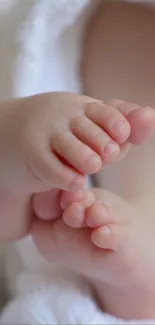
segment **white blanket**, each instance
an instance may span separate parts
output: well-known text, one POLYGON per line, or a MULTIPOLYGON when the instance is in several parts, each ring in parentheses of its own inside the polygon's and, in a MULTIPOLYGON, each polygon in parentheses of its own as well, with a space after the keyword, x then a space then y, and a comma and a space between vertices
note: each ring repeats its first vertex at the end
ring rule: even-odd
MULTIPOLYGON (((88 4, 90 0, 0 0, 0 35, 1 39, 0 54, 0 98, 6 98, 12 96, 25 96, 46 91, 57 91, 62 90, 78 92, 80 89, 80 80, 78 74, 78 65, 80 57, 80 43, 82 39, 82 33, 89 10, 84 8, 88 4), (76 19, 81 10, 83 9, 83 13, 76 19)), ((155 324, 155 321, 135 321, 127 322, 112 317, 101 311, 94 300, 92 295, 91 288, 84 279, 76 275, 63 272, 60 273, 59 277, 52 272, 46 272, 46 265, 42 267, 43 262, 36 254, 34 247, 30 249, 28 245, 32 245, 31 241, 27 240, 19 244, 20 251, 27 269, 27 273, 21 273, 17 278, 16 288, 17 294, 16 296, 3 311, 0 320, 0 324, 28 324, 32 325, 39 324, 129 324, 155 324)), ((94 7, 93 0, 89 11, 94 7)))
POLYGON ((5 325, 40 325, 48 324, 53 325, 79 324, 88 325, 111 325, 118 324, 127 325, 131 324, 148 325, 155 324, 155 321, 146 320, 136 321, 133 320, 129 321, 122 320, 111 316, 101 311, 94 300, 92 294, 91 289, 88 284, 87 281, 73 274, 65 274, 64 271, 63 277, 53 276, 52 279, 49 275, 44 276, 34 275, 23 275, 24 286, 28 284, 27 292, 26 292, 12 301, 6 308, 1 315, 0 324, 5 325))

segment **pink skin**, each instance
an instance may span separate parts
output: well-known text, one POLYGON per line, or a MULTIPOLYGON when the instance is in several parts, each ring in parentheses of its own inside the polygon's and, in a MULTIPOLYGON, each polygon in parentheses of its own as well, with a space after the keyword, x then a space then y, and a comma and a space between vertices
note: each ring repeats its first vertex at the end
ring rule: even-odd
MULTIPOLYGON (((33 215, 31 207, 31 199, 33 193, 41 193, 49 190, 53 188, 63 189, 67 191, 76 191, 85 188, 85 174, 93 174, 100 170, 103 165, 117 162, 129 147, 126 142, 130 135, 130 124, 119 110, 123 110, 125 103, 121 101, 112 101, 108 103, 96 100, 92 98, 72 93, 57 92, 55 93, 48 93, 25 98, 16 99, 0 103, 0 115, 3 122, 0 126, 0 147, 1 159, 0 180, 0 201, 2 202, 0 212, 0 241, 5 241, 19 239, 28 233, 33 219, 33 215), (10 219, 10 211, 14 217, 10 219), (16 204, 19 200, 21 204, 16 204)), ((136 104, 132 109, 138 108, 136 104)))
MULTIPOLYGON (((129 104, 125 104, 120 101, 114 101, 118 105, 119 102, 119 108, 122 114, 127 118, 130 123, 131 129, 131 133, 129 139, 130 143, 138 145, 138 144, 142 144, 146 142, 154 133, 155 129, 155 110, 151 108, 136 108, 135 110, 136 105, 134 103, 133 105, 129 104)), ((83 192, 79 192, 75 194, 71 193, 61 195, 59 190, 55 189, 54 190, 36 195, 34 198, 33 203, 35 211, 39 218, 46 220, 50 220, 60 216, 64 208, 66 208, 64 196, 68 198, 65 199, 69 200, 69 203, 79 201, 83 199, 83 192), (61 200, 59 201, 60 196, 61 196, 61 200)), ((130 146, 128 142, 122 145, 122 150, 121 154, 120 159, 124 157, 128 150, 129 150, 130 146)))
MULTIPOLYGON (((2 191, 0 191, 0 199, 1 203, 0 220, 1 227, 0 228, 0 241, 6 241, 15 240, 20 238, 26 235, 29 231, 33 220, 33 216, 31 208, 31 196, 22 194, 18 195, 15 193, 10 193, 2 191), (10 219, 10 212, 14 217, 10 219)), ((147 140, 154 130, 155 112, 152 108, 139 108, 139 106, 132 104, 125 103, 117 100, 108 102, 108 105, 111 105, 121 111, 119 112, 126 117, 130 123, 131 128, 130 141, 132 143, 142 143, 147 140)), ((60 195, 60 190, 54 190, 51 192, 49 192, 36 196, 34 200, 34 206, 39 217, 43 219, 49 219, 55 218, 61 215, 62 211, 58 199, 60 195)), ((117 157, 106 156, 107 161, 104 160, 104 164, 107 163, 113 163, 117 160, 122 158, 126 154, 130 147, 130 143, 126 142, 119 146, 120 153, 117 157)), ((81 191, 78 195, 75 200, 81 200, 83 197, 81 191)), ((83 187, 84 185, 84 176, 80 174, 83 180, 83 187)), ((70 193, 70 201, 74 198, 70 193)), ((47 191, 43 188, 40 192, 47 191)), ((99 136, 97 142, 101 140, 99 136)), ((101 147, 104 146, 100 142, 101 147)))
POLYGON ((96 291, 101 306, 105 311, 123 318, 155 318, 154 305, 155 291, 153 286, 155 267, 155 261, 150 253, 155 244, 154 232, 155 222, 152 216, 145 217, 145 213, 118 196, 108 191, 100 189, 93 189, 91 190, 85 190, 83 200, 78 203, 70 203, 76 200, 76 194, 62 193, 60 200, 61 206, 66 208, 63 214, 63 218, 58 218, 52 221, 48 221, 36 220, 33 225, 32 234, 35 243, 41 254, 50 262, 73 270, 82 274, 88 278, 96 291))
MULTIPOLYGON (((52 191, 37 195, 33 198, 33 207, 38 217, 35 221, 32 228, 32 235, 35 243, 42 255, 49 261, 76 271, 89 278, 98 297, 101 306, 105 311, 123 318, 155 318, 154 305, 155 291, 152 285, 154 280, 155 262, 149 253, 155 244, 154 235, 155 222, 151 215, 146 216, 144 212, 127 201, 108 191, 99 189, 86 190, 82 192, 72 193, 54 189, 52 191)), ((139 109, 129 113, 131 131, 130 142, 138 144, 143 143, 153 134, 155 125, 154 114, 152 110, 139 109)))

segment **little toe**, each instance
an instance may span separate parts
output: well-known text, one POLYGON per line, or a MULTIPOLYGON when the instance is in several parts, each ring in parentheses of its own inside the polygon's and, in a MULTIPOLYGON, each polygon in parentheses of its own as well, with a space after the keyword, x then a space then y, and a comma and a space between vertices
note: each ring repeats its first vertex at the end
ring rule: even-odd
POLYGON ((60 133, 53 136, 52 141, 52 145, 53 149, 58 155, 64 159, 69 166, 71 166, 79 172, 85 174, 91 174, 96 172, 100 169, 102 165, 102 161, 99 155, 86 145, 84 144, 71 133, 61 134, 60 133))
POLYGON ((115 224, 111 224, 103 226, 102 226, 94 230, 93 231, 91 237, 93 243, 99 248, 110 250, 117 251, 122 247, 121 242, 121 230, 119 225, 115 224))
POLYGON ((130 134, 130 125, 126 118, 114 107, 111 106, 104 103, 101 104, 91 103, 86 106, 86 108, 85 113, 87 117, 99 126, 105 131, 119 144, 121 144, 125 142, 128 138, 130 134))
POLYGON ((111 210, 109 207, 101 203, 95 202, 97 203, 94 203, 87 209, 85 221, 86 225, 91 228, 95 228, 101 226, 103 226, 110 223, 114 221, 114 219, 110 210, 111 210))
POLYGON ((72 120, 71 127, 73 134, 81 141, 90 147, 96 152, 100 155, 101 158, 104 163, 116 161, 119 156, 120 152, 120 150, 119 146, 108 134, 92 121, 86 117, 80 116, 72 120))

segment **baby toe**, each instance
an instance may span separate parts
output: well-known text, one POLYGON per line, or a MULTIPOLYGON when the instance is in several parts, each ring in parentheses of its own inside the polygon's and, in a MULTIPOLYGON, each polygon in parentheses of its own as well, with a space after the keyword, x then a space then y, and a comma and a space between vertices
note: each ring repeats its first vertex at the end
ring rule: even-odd
POLYGON ((73 228, 80 228, 85 226, 85 209, 83 205, 78 203, 73 203, 64 211, 63 215, 63 219, 66 225, 67 225, 73 228))
POLYGON ((119 144, 121 144, 125 142, 128 138, 130 134, 130 125, 126 118, 114 107, 111 106, 104 103, 100 104, 92 103, 87 105, 86 110, 86 116, 95 123, 99 126, 105 131, 119 144))
POLYGON ((129 141, 134 144, 142 144, 147 141, 151 138, 155 131, 155 111, 153 108, 147 107, 143 107, 145 108, 140 108, 134 111, 132 111, 129 113, 127 118, 130 123, 131 127, 131 134, 129 138, 129 141))
POLYGON ((63 210, 67 209, 72 203, 79 202, 83 200, 84 198, 84 191, 71 192, 63 191, 62 190, 60 201, 60 205, 63 210))
POLYGON ((92 121, 86 117, 81 116, 72 120, 71 126, 72 130, 72 131, 77 138, 92 149, 99 154, 101 158, 104 163, 116 161, 117 158, 119 157, 120 151, 119 145, 110 137, 110 135, 92 121))
POLYGON ((121 227, 118 226, 120 225, 114 224, 107 224, 109 225, 102 226, 94 230, 93 231, 91 237, 92 241, 97 247, 110 250, 117 251, 121 248, 122 245, 121 240, 121 227))
POLYGON ((65 159, 67 165, 71 166, 79 172, 85 174, 91 174, 96 172, 100 169, 102 165, 102 161, 98 154, 86 145, 84 144, 71 133, 67 133, 65 134, 56 134, 52 139, 52 146, 54 150, 60 157, 60 159, 65 159))
POLYGON ((79 202, 72 203, 64 212, 63 215, 63 219, 65 223, 66 224, 71 227, 75 228, 79 228, 87 226, 86 225, 85 220, 86 216, 86 212, 89 207, 91 206, 95 199, 95 198, 94 194, 90 191, 87 191, 87 190, 82 194, 84 195, 84 199, 79 202))
POLYGON ((60 206, 60 199, 61 191, 56 189, 53 189, 53 190, 46 192, 38 194, 36 194, 33 198, 33 208, 38 218, 45 220, 52 220, 57 218, 61 216, 62 210, 60 206))
POLYGON ((86 213, 86 217, 85 221, 87 226, 91 228, 94 228, 105 225, 108 223, 112 222, 113 220, 112 214, 110 212, 110 208, 107 206, 101 203, 95 202, 97 203, 94 203, 88 208, 86 213))

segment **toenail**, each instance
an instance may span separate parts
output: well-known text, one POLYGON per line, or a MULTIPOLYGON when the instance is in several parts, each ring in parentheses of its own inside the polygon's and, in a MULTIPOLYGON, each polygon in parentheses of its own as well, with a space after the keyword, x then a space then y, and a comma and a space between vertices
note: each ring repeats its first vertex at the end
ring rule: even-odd
MULTIPOLYGON (((65 223, 71 227, 76 228, 80 228, 85 226, 84 219, 84 206, 83 206, 79 204, 75 204, 74 207, 74 212, 72 209, 72 214, 69 215, 71 216, 65 214, 64 212, 63 216, 63 219, 65 223)), ((71 210, 70 212, 71 213, 71 210)))
POLYGON ((101 164, 101 160, 100 157, 94 154, 93 154, 90 156, 89 157, 86 161, 86 164, 89 165, 94 165, 95 166, 101 164))
POLYGON ((107 236, 111 235, 111 229, 107 226, 103 226, 105 227, 100 227, 100 233, 102 233, 107 236))
POLYGON ((104 147, 104 153, 108 154, 109 155, 110 155, 117 151, 118 150, 118 146, 115 142, 111 141, 104 147))
POLYGON ((93 214, 91 210, 89 211, 88 212, 86 220, 87 226, 91 228, 100 227, 105 224, 108 219, 109 221, 109 216, 107 212, 107 210, 104 205, 98 205, 98 207, 99 209, 93 211, 93 214))
POLYGON ((78 190, 83 189, 85 186, 85 178, 76 176, 73 180, 70 185, 70 189, 74 191, 75 189, 75 191, 78 190))
MULTIPOLYGON (((78 204, 75 205, 74 218, 77 218, 82 215, 80 214, 83 214, 84 208, 82 205, 78 204)), ((75 220, 76 222, 76 219, 75 220)), ((77 221, 78 223, 78 220, 77 221)))
POLYGON ((111 236, 112 232, 110 228, 107 226, 103 226, 105 227, 100 227, 96 230, 92 232, 92 240, 95 245, 100 248, 109 249, 113 249, 112 245, 113 243, 111 241, 111 236))
POLYGON ((128 125, 126 121, 122 120, 121 121, 117 121, 113 126, 112 129, 114 130, 115 134, 119 135, 126 134, 126 133, 128 129, 128 125))

